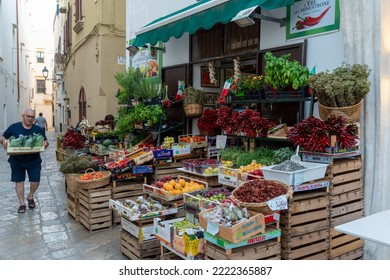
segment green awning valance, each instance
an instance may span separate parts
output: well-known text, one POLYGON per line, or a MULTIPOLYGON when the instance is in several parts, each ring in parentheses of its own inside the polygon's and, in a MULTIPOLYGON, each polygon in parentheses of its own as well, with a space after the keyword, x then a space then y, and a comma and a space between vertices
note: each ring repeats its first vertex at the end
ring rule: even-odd
POLYGON ((172 37, 179 38, 186 32, 192 34, 201 28, 208 30, 212 28, 217 23, 227 24, 241 10, 255 6, 259 6, 263 9, 274 9, 294 4, 294 0, 210 0, 203 0, 194 4, 153 21, 136 32, 136 38, 133 44, 140 47, 145 45, 148 43, 154 45, 159 41, 166 42, 172 37))

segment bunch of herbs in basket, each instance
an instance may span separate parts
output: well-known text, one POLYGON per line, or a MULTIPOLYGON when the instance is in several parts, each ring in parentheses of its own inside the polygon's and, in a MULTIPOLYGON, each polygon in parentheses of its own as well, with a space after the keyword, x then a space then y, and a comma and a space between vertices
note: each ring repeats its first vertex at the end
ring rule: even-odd
POLYGON ((80 156, 76 154, 71 154, 65 158, 65 160, 60 163, 60 167, 59 170, 64 174, 78 174, 79 172, 87 170, 89 168, 93 168, 95 164, 94 163, 91 156, 80 156))
POLYGON ((371 71, 367 65, 363 64, 355 64, 351 65, 344 62, 342 66, 335 68, 331 73, 330 71, 320 72, 309 77, 309 86, 315 93, 318 98, 320 104, 329 107, 348 107, 359 103, 370 90, 370 83, 368 79, 371 71))
POLYGON ((189 86, 183 90, 183 105, 196 104, 198 104, 203 105, 204 101, 205 93, 203 90, 197 89, 191 86, 189 86))

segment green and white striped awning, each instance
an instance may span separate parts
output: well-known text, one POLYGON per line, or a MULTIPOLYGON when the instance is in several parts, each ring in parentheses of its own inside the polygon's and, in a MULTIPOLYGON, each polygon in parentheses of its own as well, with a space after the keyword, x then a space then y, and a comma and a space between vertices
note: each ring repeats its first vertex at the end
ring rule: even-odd
POLYGON ((170 14, 160 18, 146 25, 135 33, 136 37, 133 45, 140 47, 148 44, 155 45, 158 41, 167 42, 171 37, 180 38, 186 32, 193 35, 198 29, 202 28, 208 30, 212 28, 217 23, 227 24, 231 21, 233 17, 243 10, 257 5, 263 9, 268 10, 288 6, 293 4, 295 0, 203 0, 196 3, 170 14))

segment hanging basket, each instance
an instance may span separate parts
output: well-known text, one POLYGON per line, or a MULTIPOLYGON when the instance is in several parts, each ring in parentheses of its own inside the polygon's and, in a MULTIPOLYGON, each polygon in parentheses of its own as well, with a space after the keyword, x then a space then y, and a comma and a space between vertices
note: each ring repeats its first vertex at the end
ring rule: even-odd
POLYGON ((190 104, 184 105, 184 109, 185 113, 188 118, 194 118, 202 116, 203 112, 203 106, 204 105, 200 104, 192 103, 194 104, 190 104))
POLYGON ((345 118, 347 123, 352 123, 359 122, 360 118, 361 107, 363 102, 363 98, 359 103, 352 106, 344 107, 329 107, 325 106, 318 102, 319 115, 321 119, 325 120, 331 116, 332 115, 337 117, 341 117, 345 118))

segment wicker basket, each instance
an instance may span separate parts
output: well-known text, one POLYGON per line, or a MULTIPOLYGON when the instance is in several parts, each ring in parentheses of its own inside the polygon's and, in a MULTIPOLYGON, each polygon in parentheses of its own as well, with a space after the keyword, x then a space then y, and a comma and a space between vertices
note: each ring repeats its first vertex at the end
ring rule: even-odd
MULTIPOLYGON (((239 200, 235 197, 235 193, 246 183, 243 183, 237 188, 233 191, 231 195, 231 199, 235 202, 241 207, 245 207, 250 210, 260 213, 267 214, 275 212, 268 207, 268 203, 267 202, 257 203, 251 203, 243 202, 239 200)), ((278 181, 270 180, 265 180, 265 179, 262 181, 266 181, 276 183, 282 185, 285 189, 286 193, 285 194, 288 200, 292 195, 293 191, 291 187, 285 184, 278 181)), ((261 180, 263 179, 258 179, 261 180)))
POLYGON ((64 174, 65 179, 66 181, 67 187, 67 191, 73 193, 77 193, 78 191, 78 183, 76 182, 76 178, 80 175, 77 173, 73 173, 69 174, 64 174))
POLYGON ((185 113, 188 118, 194 118, 202 116, 203 112, 203 106, 204 105, 200 104, 192 103, 194 104, 190 104, 184 105, 184 109, 185 113))
MULTIPOLYGON (((108 171, 97 171, 104 173, 104 176, 102 178, 90 180, 80 180, 80 173, 75 179, 75 180, 77 183, 79 188, 82 189, 93 189, 102 187, 108 185, 110 181, 111 175, 112 174, 108 171)), ((83 173, 93 172, 97 172, 92 169, 93 168, 89 168, 83 173)))
POLYGON ((318 102, 319 114, 320 118, 324 120, 328 118, 332 115, 337 117, 341 117, 340 116, 345 118, 347 123, 352 123, 359 122, 360 118, 361 107, 363 102, 363 98, 359 103, 352 106, 344 107, 328 107, 323 105, 318 102))

